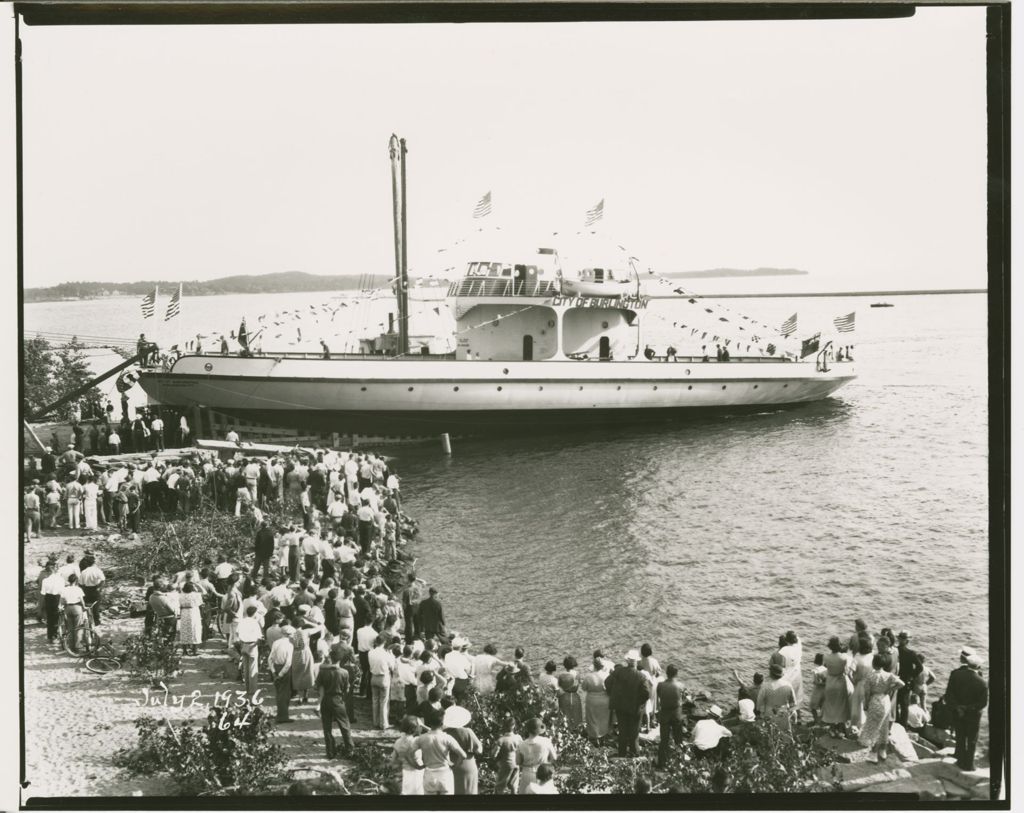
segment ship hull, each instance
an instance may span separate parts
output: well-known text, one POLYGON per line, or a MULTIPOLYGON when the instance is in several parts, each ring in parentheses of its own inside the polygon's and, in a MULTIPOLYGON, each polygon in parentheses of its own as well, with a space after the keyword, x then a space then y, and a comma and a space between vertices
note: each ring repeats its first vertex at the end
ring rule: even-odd
POLYGON ((501 361, 290 359, 197 356, 181 358, 170 372, 144 372, 139 381, 153 402, 181 408, 208 407, 242 420, 328 432, 392 435, 492 434, 606 424, 623 425, 678 419, 687 415, 754 410, 822 400, 855 377, 852 365, 840 364, 825 372, 805 363, 597 362, 505 362, 501 361))

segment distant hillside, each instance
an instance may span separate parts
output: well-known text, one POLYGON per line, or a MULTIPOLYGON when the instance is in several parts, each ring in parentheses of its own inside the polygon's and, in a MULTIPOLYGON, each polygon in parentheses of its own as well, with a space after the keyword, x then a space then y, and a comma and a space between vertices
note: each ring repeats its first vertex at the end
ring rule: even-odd
POLYGON ((789 269, 765 268, 748 269, 748 270, 741 269, 721 268, 693 271, 672 272, 661 275, 668 278, 744 278, 787 276, 800 276, 809 275, 808 271, 796 269, 789 269))
POLYGON ((318 275, 295 271, 257 275, 236 275, 203 281, 161 281, 153 280, 134 282, 69 282, 46 288, 25 288, 24 301, 31 302, 77 299, 89 299, 114 296, 143 296, 153 291, 155 285, 159 285, 162 296, 168 296, 182 283, 184 296, 195 296, 240 293, 281 293, 311 291, 351 290, 370 287, 378 287, 388 283, 390 277, 383 275, 318 275))

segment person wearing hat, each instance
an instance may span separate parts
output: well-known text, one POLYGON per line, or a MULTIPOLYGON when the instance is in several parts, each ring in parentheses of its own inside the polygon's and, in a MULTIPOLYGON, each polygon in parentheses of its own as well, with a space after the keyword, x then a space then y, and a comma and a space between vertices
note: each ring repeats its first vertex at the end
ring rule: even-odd
POLYGON ((728 745, 722 741, 732 736, 732 732, 721 724, 722 714, 722 709, 715 704, 708 710, 706 718, 698 721, 694 726, 692 737, 692 741, 695 748, 694 753, 699 756, 725 755, 728 745))
POLYGON ((478 778, 477 757, 482 756, 482 744, 476 734, 467 727, 471 719, 471 711, 459 705, 450 705, 444 712, 444 731, 456 741, 466 754, 466 758, 460 760, 453 765, 454 795, 478 795, 478 778))
POLYGON ((911 691, 923 669, 923 664, 918 653, 909 647, 909 633, 905 630, 898 633, 898 674, 904 685, 898 691, 896 697, 896 719, 905 729, 907 726, 907 718, 911 691))
POLYGON ((48 638, 51 643, 56 642, 58 636, 61 595, 66 585, 66 581, 63 575, 57 570, 55 558, 51 556, 47 561, 43 571, 46 575, 40 583, 40 591, 44 606, 48 638))
POLYGON ((791 712, 795 704, 795 693, 793 687, 784 677, 784 669, 781 663, 771 663, 769 671, 769 677, 762 685, 756 702, 756 706, 762 717, 770 721, 782 730, 789 732, 791 712))
POLYGON ((988 687, 981 673, 982 660, 971 648, 964 648, 961 653, 961 665, 950 674, 945 695, 945 703, 952 714, 956 738, 955 757, 957 766, 963 770, 972 772, 975 768, 975 756, 981 715, 988 702, 988 687))
POLYGON ((276 723, 290 723, 289 710, 292 693, 292 671, 295 649, 292 638, 297 630, 288 623, 281 627, 283 635, 275 641, 269 652, 268 665, 274 682, 277 710, 276 723))
POLYGON ((462 636, 456 636, 451 643, 452 649, 444 657, 445 668, 449 675, 454 680, 452 694, 457 702, 461 702, 468 694, 470 685, 473 675, 473 662, 469 657, 467 651, 471 643, 462 636))
POLYGON ((41 514, 40 511, 40 499, 33 486, 25 486, 23 499, 23 503, 26 531, 28 539, 39 538, 41 534, 40 529, 41 514))
POLYGON ((438 597, 438 590, 431 586, 428 591, 428 597, 420 602, 416 610, 416 627, 424 638, 439 637, 445 636, 446 630, 443 607, 438 597))
POLYGON ((618 667, 606 678, 605 687, 609 697, 609 705, 614 712, 618 725, 618 753, 619 757, 638 756, 638 741, 640 721, 644 707, 649 697, 649 690, 637 668, 640 657, 639 651, 632 649, 625 654, 625 666, 618 667))

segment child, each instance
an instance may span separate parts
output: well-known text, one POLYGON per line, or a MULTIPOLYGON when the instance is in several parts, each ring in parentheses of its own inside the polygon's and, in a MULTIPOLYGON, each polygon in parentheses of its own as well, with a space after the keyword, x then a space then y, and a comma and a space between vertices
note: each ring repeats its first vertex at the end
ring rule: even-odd
POLYGON ((818 722, 821 709, 824 701, 825 687, 827 676, 827 670, 823 663, 824 657, 823 653, 816 653, 814 660, 814 668, 812 673, 813 687, 810 702, 810 708, 815 726, 818 722))
POLYGON ((545 763, 538 766, 536 770, 536 781, 529 784, 526 789, 526 795, 557 794, 559 793, 552 780, 553 774, 553 768, 548 764, 545 763))

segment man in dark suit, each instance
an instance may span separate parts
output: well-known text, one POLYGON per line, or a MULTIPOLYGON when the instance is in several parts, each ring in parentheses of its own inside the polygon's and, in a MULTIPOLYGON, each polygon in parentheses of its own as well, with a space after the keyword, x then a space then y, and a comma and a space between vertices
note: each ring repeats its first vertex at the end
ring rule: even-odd
POLYGON ((275 541, 274 534, 269 527, 268 522, 263 520, 255 535, 255 561, 251 575, 253 580, 257 578, 260 568, 263 568, 264 576, 270 576, 270 561, 275 549, 275 541))
POLYGON ((909 635, 905 630, 898 633, 898 652, 899 676, 904 684, 897 692, 896 701, 897 721, 906 729, 910 696, 912 689, 923 669, 923 664, 918 653, 909 647, 909 635))
POLYGON ((974 771, 974 759, 982 711, 987 706, 988 698, 987 684, 981 674, 982 659, 971 650, 966 649, 961 652, 962 665, 950 674, 945 696, 945 702, 953 716, 956 738, 955 756, 957 766, 966 771, 974 771))
POLYGON ((322 698, 320 706, 320 712, 325 740, 326 755, 328 759, 333 759, 337 751, 333 730, 335 723, 340 728, 344 745, 343 755, 347 756, 352 751, 352 742, 350 732, 350 720, 347 710, 347 700, 350 689, 350 679, 348 671, 340 666, 345 653, 341 648, 335 647, 330 654, 330 664, 326 664, 319 670, 315 685, 322 690, 322 698))
POLYGON ((658 710, 658 718, 660 729, 660 740, 658 758, 658 769, 665 769, 672 739, 677 747, 683 745, 683 723, 684 715, 683 704, 685 700, 684 688, 677 678, 678 670, 675 664, 669 664, 666 668, 666 680, 657 685, 658 710))
POLYGON ((647 686, 637 669, 640 656, 638 650, 631 650, 625 655, 626 665, 617 667, 606 679, 605 688, 609 698, 609 705, 615 713, 618 727, 618 753, 619 757, 638 756, 638 738, 642 709, 649 696, 647 686))
POLYGON ((438 590, 431 586, 428 598, 421 601, 416 612, 417 628, 425 638, 436 637, 442 638, 445 634, 446 628, 442 606, 437 597, 438 590))

